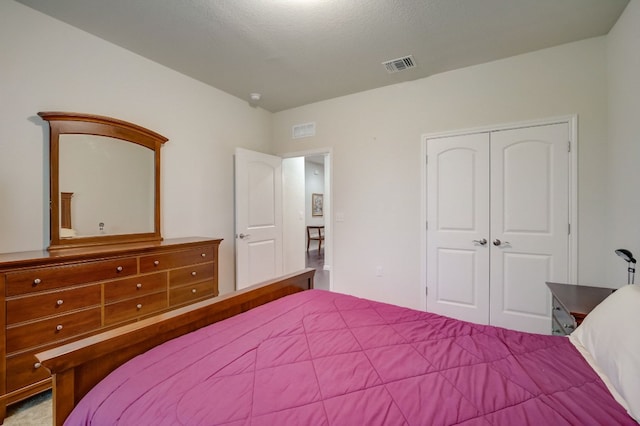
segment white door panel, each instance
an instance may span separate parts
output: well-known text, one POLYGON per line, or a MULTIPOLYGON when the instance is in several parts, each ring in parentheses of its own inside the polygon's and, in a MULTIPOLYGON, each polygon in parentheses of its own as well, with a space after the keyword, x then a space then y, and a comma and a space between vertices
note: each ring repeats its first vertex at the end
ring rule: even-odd
POLYGON ((491 137, 491 219, 492 241, 499 240, 503 243, 497 246, 492 244, 491 267, 491 324, 531 332, 549 333, 551 301, 545 281, 567 282, 569 269, 568 260, 569 187, 568 182, 568 125, 564 123, 494 132, 491 137))
POLYGON ((489 135, 485 133, 433 139, 426 142, 429 165, 427 179, 427 214, 428 224, 427 237, 429 244, 427 252, 427 307, 429 311, 478 323, 489 323, 489 270, 489 247, 475 242, 489 239, 489 192, 488 151, 489 135))
POLYGON ((445 303, 455 305, 461 305, 472 309, 478 307, 478 293, 476 289, 478 285, 474 271, 476 270, 477 258, 475 251, 469 250, 439 249, 437 256, 437 270, 438 274, 436 282, 436 293, 439 303, 445 303))
POLYGON ((242 149, 236 148, 235 158, 236 212, 236 288, 240 289, 282 274, 282 159, 278 157, 242 149))

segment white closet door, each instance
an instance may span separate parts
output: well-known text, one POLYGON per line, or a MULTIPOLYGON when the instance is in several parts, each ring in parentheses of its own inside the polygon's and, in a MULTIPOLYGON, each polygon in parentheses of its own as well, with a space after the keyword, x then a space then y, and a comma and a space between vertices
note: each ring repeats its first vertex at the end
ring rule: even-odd
POLYGON ((492 132, 491 137, 491 259, 490 324, 529 332, 550 333, 551 302, 545 281, 565 282, 568 278, 569 169, 569 155, 568 151, 569 127, 566 123, 492 132))
POLYGON ((427 171, 427 218, 428 222, 427 237, 427 310, 444 315, 468 321, 485 324, 489 323, 489 243, 481 244, 489 239, 489 133, 480 133, 431 139, 427 141, 428 166, 427 171))

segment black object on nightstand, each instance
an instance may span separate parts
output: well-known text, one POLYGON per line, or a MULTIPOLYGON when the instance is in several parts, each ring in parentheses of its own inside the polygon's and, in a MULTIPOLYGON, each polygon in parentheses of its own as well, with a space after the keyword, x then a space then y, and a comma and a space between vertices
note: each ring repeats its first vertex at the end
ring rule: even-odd
POLYGON ((571 333, 596 306, 612 293, 616 290, 611 288, 585 286, 550 282, 546 283, 552 294, 552 334, 557 335, 567 335, 571 333))

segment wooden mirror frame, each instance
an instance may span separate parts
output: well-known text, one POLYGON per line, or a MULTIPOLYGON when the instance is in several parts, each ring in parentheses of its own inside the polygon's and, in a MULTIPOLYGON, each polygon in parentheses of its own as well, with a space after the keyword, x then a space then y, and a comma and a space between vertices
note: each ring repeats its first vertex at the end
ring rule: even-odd
POLYGON ((50 151, 50 230, 51 239, 49 250, 95 246, 109 244, 147 242, 156 242, 162 240, 160 226, 160 148, 168 139, 150 130, 128 122, 108 117, 87 114, 66 112, 39 112, 38 115, 49 123, 50 133, 49 143, 50 151), (67 238, 61 238, 60 233, 61 207, 59 183, 59 154, 60 142, 59 137, 64 134, 83 134, 109 137, 141 145, 153 151, 155 157, 154 232, 67 238))

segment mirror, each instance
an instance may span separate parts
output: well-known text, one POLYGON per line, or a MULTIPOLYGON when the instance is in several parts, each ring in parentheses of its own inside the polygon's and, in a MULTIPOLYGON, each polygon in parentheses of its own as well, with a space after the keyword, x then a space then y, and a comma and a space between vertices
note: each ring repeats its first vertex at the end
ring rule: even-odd
POLYGON ((162 239, 160 229, 160 149, 166 138, 154 132, 131 123, 106 117, 77 113, 55 112, 39 112, 40 117, 49 122, 50 132, 51 240, 49 250, 83 247, 119 243, 158 241, 162 239))

